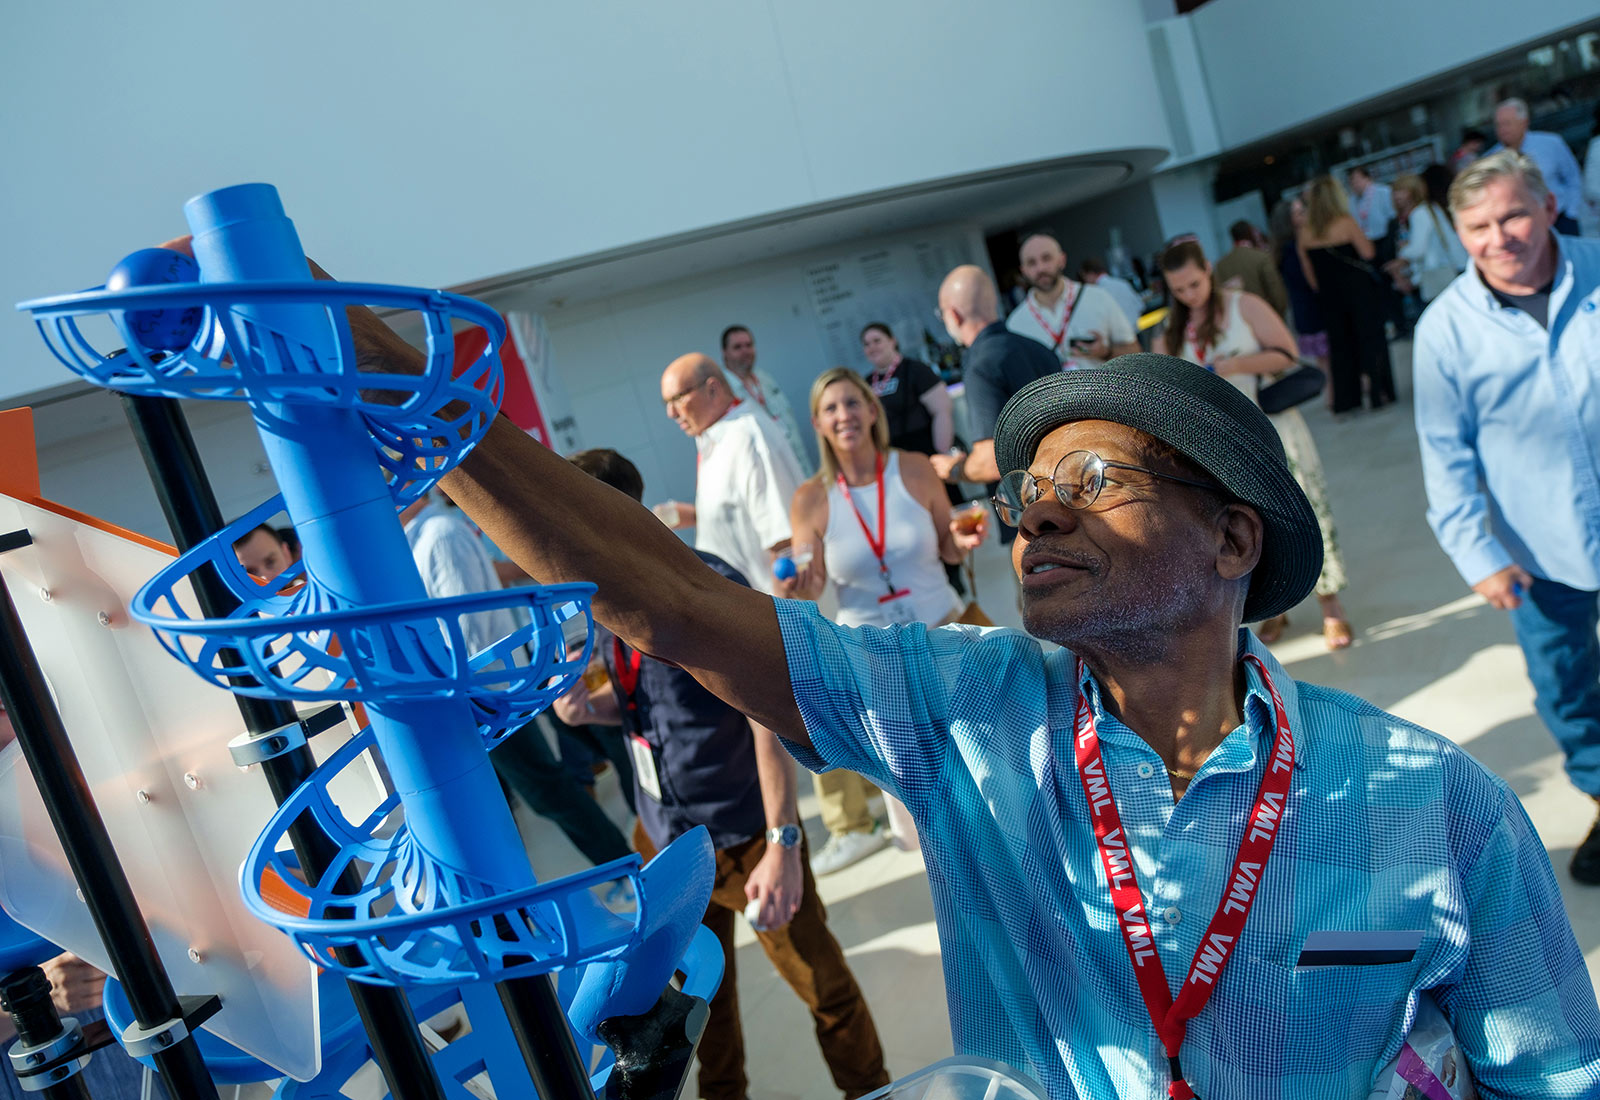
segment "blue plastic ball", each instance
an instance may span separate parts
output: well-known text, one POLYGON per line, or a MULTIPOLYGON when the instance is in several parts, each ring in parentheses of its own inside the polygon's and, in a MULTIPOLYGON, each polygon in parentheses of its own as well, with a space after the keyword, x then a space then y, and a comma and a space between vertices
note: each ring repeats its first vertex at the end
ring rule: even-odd
MULTIPOLYGON (((168 249, 148 248, 129 254, 112 269, 106 280, 106 290, 120 291, 135 287, 199 282, 200 273, 197 264, 185 254, 168 249)), ((198 333, 204 312, 201 306, 129 311, 125 318, 133 339, 146 351, 175 351, 188 345, 198 333)))
POLYGON ((773 568, 773 574, 776 579, 785 581, 793 579, 797 574, 797 569, 793 559, 786 557, 776 558, 773 568))

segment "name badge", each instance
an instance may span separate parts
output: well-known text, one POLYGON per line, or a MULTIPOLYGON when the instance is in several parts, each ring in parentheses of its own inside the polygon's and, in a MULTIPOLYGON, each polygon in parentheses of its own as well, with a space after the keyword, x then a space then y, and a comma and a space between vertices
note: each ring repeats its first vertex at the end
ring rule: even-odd
POLYGON ((662 793, 653 750, 649 743, 643 738, 634 734, 628 734, 628 741, 639 786, 644 792, 658 802, 662 801, 662 793))
POLYGON ((905 623, 913 621, 913 606, 910 598, 913 592, 908 588, 903 588, 879 597, 877 602, 892 622, 905 623))

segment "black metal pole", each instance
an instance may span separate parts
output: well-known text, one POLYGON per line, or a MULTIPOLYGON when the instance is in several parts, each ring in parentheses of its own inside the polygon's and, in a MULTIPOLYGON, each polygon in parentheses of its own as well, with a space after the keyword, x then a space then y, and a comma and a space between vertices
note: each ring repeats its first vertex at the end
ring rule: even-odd
POLYGON ((593 1097, 593 1090, 578 1052, 565 1014, 556 995, 553 978, 546 974, 499 982, 496 988, 538 1095, 543 1100, 576 1100, 593 1097))
MULTIPOLYGON (((18 741, 95 925, 140 1026, 149 1029, 183 1017, 183 1011, 105 828, 8 590, 0 584, 0 699, 12 717, 18 741)), ((218 1094, 191 1033, 153 1055, 170 1095, 178 1100, 216 1100, 218 1094)))
MULTIPOLYGON (((178 549, 189 550, 223 527, 223 518, 179 402, 173 399, 123 395, 124 408, 178 549)), ((410 1005, 398 989, 348 982, 349 990, 393 1100, 445 1100, 445 1095, 422 1040, 410 1005)), ((280 804, 309 777, 316 763, 308 745, 260 762, 274 799, 280 804)), ((289 836, 300 863, 314 882, 324 874, 338 853, 331 839, 302 820, 290 826, 289 836)), ((297 721, 295 709, 286 702, 234 695, 248 732, 264 734, 297 721)), ((237 600, 214 572, 208 568, 192 579, 198 603, 207 617, 223 617, 237 607, 237 600)), ((361 961, 354 948, 341 948, 337 957, 347 964, 361 961)), ((360 889, 359 875, 348 870, 346 885, 352 894, 360 889)))

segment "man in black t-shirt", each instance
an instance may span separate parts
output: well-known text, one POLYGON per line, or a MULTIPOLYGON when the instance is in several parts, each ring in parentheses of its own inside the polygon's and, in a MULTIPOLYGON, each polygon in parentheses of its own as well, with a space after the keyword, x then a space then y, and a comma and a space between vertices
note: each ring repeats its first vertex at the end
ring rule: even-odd
MULTIPOLYGON (((639 824, 634 840, 647 860, 695 825, 707 825, 716 852, 714 890, 704 921, 724 946, 725 969, 699 1050, 699 1096, 705 1100, 745 1100, 748 1083, 739 1013, 734 943, 735 913, 746 912, 773 967, 811 1010, 821 1052, 846 1100, 854 1100, 889 1083, 880 1041, 867 1003, 830 929, 812 877, 796 804, 794 764, 774 735, 710 693, 687 672, 633 650, 598 628, 594 647, 605 659, 612 689, 590 697, 581 680, 553 709, 568 724, 620 724, 633 747, 639 824)), ((644 483, 636 467, 616 451, 597 449, 570 456, 579 469, 640 501, 644 483)), ((697 551, 702 560, 727 578, 746 585, 746 578, 716 556, 697 551)))
POLYGON ((974 265, 964 265, 951 271, 940 287, 938 305, 949 335, 968 350, 964 358, 963 378, 969 430, 974 439, 967 454, 933 456, 931 461, 945 482, 969 481, 985 484, 998 481, 1003 473, 996 465, 993 432, 1000 410, 1014 394, 1035 379, 1059 372, 1062 366, 1055 353, 1043 344, 1010 331, 999 317, 997 291, 986 273, 974 265))

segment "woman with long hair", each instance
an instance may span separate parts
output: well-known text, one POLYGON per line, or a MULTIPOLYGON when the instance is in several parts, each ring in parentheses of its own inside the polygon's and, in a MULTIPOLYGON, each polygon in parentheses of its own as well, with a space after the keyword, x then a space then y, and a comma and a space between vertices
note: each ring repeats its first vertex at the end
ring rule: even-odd
MULTIPOLYGON (((1159 261, 1173 300, 1163 335, 1163 351, 1209 368, 1225 378, 1255 401, 1260 378, 1294 367, 1297 360, 1288 326, 1264 300, 1248 292, 1220 288, 1199 242, 1188 240, 1167 247, 1159 261)), ((1347 584, 1319 455, 1313 437, 1298 407, 1269 415, 1283 442, 1290 471, 1307 496, 1318 519, 1324 543, 1323 569, 1314 588, 1322 611, 1324 642, 1330 650, 1346 649, 1353 641, 1353 632, 1338 594, 1347 584)), ((1289 623, 1285 615, 1258 625, 1257 632, 1263 641, 1275 642, 1289 623)))
POLYGON ((1455 231, 1448 210, 1435 202, 1424 179, 1417 175, 1403 175, 1395 180, 1392 189, 1397 216, 1407 227, 1406 239, 1395 259, 1384 266, 1391 275, 1415 288, 1424 304, 1438 295, 1467 265, 1468 257, 1455 231))
MULTIPOLYGON (((1269 251, 1284 281, 1289 294, 1291 321, 1295 332, 1297 348, 1301 357, 1314 361, 1327 375, 1330 371, 1327 333, 1317 293, 1308 280, 1301 266, 1297 246, 1297 234, 1305 218, 1304 203, 1297 197, 1280 203, 1274 208, 1270 221, 1269 251)), ((1331 405, 1331 386, 1324 399, 1331 405)))
MULTIPOLYGON (((961 562, 988 534, 982 515, 970 531, 953 522, 945 487, 926 455, 892 448, 883 405, 862 376, 847 367, 825 371, 812 385, 810 407, 820 458, 820 472, 802 484, 791 505, 792 542, 797 546, 810 545, 813 555, 782 594, 817 600, 832 580, 838 605, 835 620, 846 626, 889 626, 912 623, 941 624, 957 620, 966 604, 950 585, 943 565, 961 562)), ((831 839, 813 860, 813 870, 825 874, 838 858, 868 846, 865 780, 831 771, 815 777, 831 839)), ((913 847, 908 817, 885 794, 893 825, 898 817, 897 839, 913 847)))
POLYGON ((1302 195, 1307 215, 1297 235, 1297 248, 1306 279, 1318 293, 1328 333, 1332 408, 1337 415, 1361 408, 1364 390, 1369 408, 1376 410, 1395 401, 1395 391, 1385 327, 1387 284, 1372 263, 1377 251, 1350 212, 1344 189, 1330 174, 1311 180, 1302 195))

